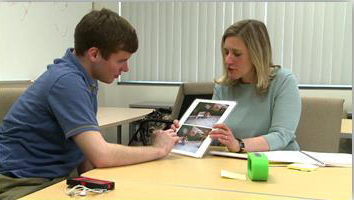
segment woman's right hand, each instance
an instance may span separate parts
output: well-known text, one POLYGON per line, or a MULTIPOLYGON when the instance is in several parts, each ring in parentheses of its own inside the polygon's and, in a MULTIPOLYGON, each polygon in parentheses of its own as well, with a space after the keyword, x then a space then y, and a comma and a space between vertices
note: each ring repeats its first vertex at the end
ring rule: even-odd
POLYGON ((232 132, 232 131, 226 124, 222 123, 220 124, 216 124, 212 127, 215 128, 210 132, 209 133, 210 138, 212 139, 216 139, 222 144, 226 146, 230 152, 238 152, 240 149, 239 143, 235 138, 232 132))

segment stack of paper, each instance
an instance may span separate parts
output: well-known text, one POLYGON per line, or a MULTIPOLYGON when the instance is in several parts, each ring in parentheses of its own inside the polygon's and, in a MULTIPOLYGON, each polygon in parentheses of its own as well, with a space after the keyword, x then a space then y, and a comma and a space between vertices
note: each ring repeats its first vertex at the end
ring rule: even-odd
MULTIPOLYGON (((268 151, 263 153, 267 156, 269 161, 272 162, 298 163, 312 164, 320 166, 333 166, 352 167, 352 154, 340 153, 324 153, 305 151, 268 151)), ((247 153, 234 153, 226 151, 209 151, 210 154, 215 155, 232 157, 239 158, 247 159, 247 153)))

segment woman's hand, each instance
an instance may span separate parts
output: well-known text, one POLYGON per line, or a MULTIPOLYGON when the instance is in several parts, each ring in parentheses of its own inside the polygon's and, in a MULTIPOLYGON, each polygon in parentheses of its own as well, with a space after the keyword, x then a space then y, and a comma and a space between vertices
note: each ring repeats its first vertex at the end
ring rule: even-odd
POLYGON ((214 130, 212 130, 209 134, 209 135, 212 139, 216 139, 222 144, 226 146, 230 152, 238 152, 240 149, 239 143, 235 138, 231 130, 226 124, 222 123, 223 124, 217 124, 213 126, 214 130))

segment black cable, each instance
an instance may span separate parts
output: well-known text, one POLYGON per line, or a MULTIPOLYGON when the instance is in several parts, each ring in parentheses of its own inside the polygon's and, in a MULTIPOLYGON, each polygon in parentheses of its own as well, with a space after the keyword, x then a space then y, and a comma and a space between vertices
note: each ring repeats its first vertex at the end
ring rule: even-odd
POLYGON ((149 136, 149 122, 155 122, 163 123, 167 124, 168 129, 172 124, 173 122, 172 120, 154 119, 142 119, 139 125, 139 127, 135 132, 129 142, 128 145, 131 145, 132 143, 135 139, 139 142, 138 133, 140 137, 140 141, 144 144, 142 145, 147 145, 147 139, 149 136))

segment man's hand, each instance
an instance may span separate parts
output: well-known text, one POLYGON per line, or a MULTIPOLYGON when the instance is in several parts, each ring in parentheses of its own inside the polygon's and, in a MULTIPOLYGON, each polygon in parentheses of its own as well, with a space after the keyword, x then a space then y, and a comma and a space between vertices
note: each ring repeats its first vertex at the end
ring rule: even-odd
POLYGON ((171 129, 165 131, 161 131, 156 134, 155 142, 153 146, 138 146, 136 147, 126 146, 119 144, 107 143, 99 132, 95 131, 88 131, 78 134, 74 136, 74 140, 83 152, 92 165, 97 168, 112 167, 134 164, 158 159, 168 155, 174 145, 178 140, 178 138, 173 130, 171 129))
POLYGON ((171 128, 172 129, 175 131, 179 128, 180 124, 179 126, 179 120, 174 120, 172 125, 171 128))
POLYGON ((169 154, 171 151, 173 147, 177 142, 179 139, 179 138, 174 130, 175 129, 167 129, 169 130, 162 131, 160 130, 156 132, 156 137, 153 146, 162 150, 162 153, 163 157, 169 154))

